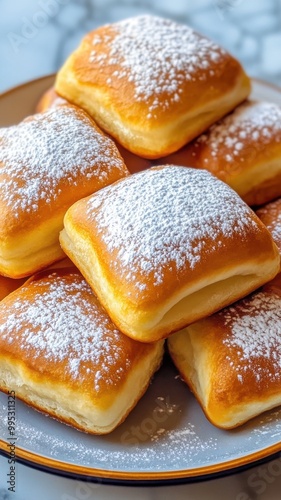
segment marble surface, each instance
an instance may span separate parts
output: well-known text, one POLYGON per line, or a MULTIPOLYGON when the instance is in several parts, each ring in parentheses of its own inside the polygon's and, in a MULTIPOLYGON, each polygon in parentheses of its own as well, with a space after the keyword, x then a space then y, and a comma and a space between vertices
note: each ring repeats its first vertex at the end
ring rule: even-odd
MULTIPOLYGON (((242 62, 250 75, 281 86, 281 0, 118 0, 16 0, 10 1, 0 0, 0 92, 24 82, 56 71, 71 51, 76 47, 84 33, 103 23, 115 21, 133 15, 150 12, 169 17, 188 23, 198 30, 214 39, 226 48, 242 62)), ((164 500, 172 498, 180 500, 226 500, 280 500, 281 482, 281 457, 265 464, 231 476, 201 483, 151 488, 137 488, 103 485, 83 482, 51 475, 20 464, 16 465, 16 493, 8 491, 7 476, 8 466, 6 457, 0 457, 0 500, 64 500, 109 499, 164 500)))
POLYGON ((189 24, 218 42, 241 60, 250 75, 281 85, 281 0, 117 0, 16 0, 10 1, 0 0, 1 15, 0 20, 0 92, 25 81, 56 71, 68 55, 78 44, 84 34, 98 25, 118 20, 130 16, 148 12, 170 17, 189 24))

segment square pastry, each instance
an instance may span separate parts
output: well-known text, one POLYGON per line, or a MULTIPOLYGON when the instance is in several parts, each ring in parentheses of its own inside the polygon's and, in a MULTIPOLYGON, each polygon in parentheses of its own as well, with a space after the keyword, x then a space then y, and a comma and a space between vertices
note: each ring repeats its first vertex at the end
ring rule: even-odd
POLYGON ((213 123, 233 109, 250 94, 250 81, 239 62, 214 42, 199 34, 189 27, 170 20, 148 15, 142 15, 100 27, 86 35, 77 49, 69 57, 58 73, 55 86, 57 93, 71 102, 84 108, 96 121, 105 130, 127 149, 138 155, 149 158, 157 158, 175 151, 205 130, 213 123))
POLYGON ((270 232, 281 254, 281 197, 276 200, 271 202, 258 209, 256 212, 258 216, 270 232))
POLYGON ((25 277, 64 257, 59 242, 59 233, 63 226, 63 218, 66 211, 74 202, 119 179, 129 173, 113 141, 103 134, 90 117, 83 111, 71 105, 64 105, 29 117, 17 125, 0 129, 0 274, 13 278, 25 277))
MULTIPOLYGON (((115 140, 115 143, 121 155, 124 160, 124 162, 130 173, 134 173, 138 171, 143 170, 151 166, 152 162, 147 159, 138 156, 132 153, 128 150, 123 147, 117 142, 115 140)), ((56 92, 52 86, 42 95, 37 105, 36 109, 37 113, 46 111, 51 108, 63 105, 64 104, 70 104, 67 100, 60 97, 56 92)))
POLYGON ((235 190, 248 205, 253 206, 261 205, 281 196, 281 107, 274 103, 249 100, 239 106, 231 113, 216 123, 205 133, 187 145, 179 151, 162 159, 161 163, 165 162, 199 168, 206 169, 225 182, 235 190))
POLYGON ((89 433, 98 434, 107 434, 123 421, 145 392, 153 375, 160 365, 163 357, 163 341, 151 344, 142 344, 127 337, 116 328, 79 272, 74 267, 42 271, 30 279, 20 288, 4 299, 0 305, 0 390, 6 392, 12 389, 18 398, 35 408, 59 420, 89 433))
POLYGON ((233 428, 270 409, 281 405, 281 274, 257 291, 230 307, 226 308, 210 317, 197 322, 171 336, 168 340, 168 347, 172 358, 181 375, 195 395, 209 420, 215 425, 222 428, 233 428))
POLYGON ((166 165, 152 168, 125 178, 76 203, 68 210, 64 219, 64 229, 60 235, 61 247, 81 271, 120 330, 139 341, 149 342, 166 337, 172 332, 223 307, 240 298, 275 276, 279 270, 280 260, 279 252, 270 234, 256 215, 232 189, 206 171, 166 165))

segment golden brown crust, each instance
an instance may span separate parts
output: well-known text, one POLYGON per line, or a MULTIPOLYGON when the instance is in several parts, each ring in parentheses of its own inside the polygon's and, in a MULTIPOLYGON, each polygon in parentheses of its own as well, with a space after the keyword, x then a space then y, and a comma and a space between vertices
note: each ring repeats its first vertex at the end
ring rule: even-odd
POLYGON ((139 156, 150 158, 157 158, 175 151, 199 134, 245 99, 250 94, 250 82, 238 61, 212 42, 187 27, 168 20, 150 16, 140 16, 114 24, 103 26, 86 35, 78 49, 72 54, 58 73, 55 85, 56 92, 71 102, 80 106, 89 112, 101 127, 113 136, 123 146, 139 156))
POLYGON ((208 318, 202 320, 175 334, 169 338, 168 343, 169 351, 183 378, 194 393, 210 421, 216 426, 224 428, 230 428, 238 426, 257 415, 265 411, 281 404, 280 383, 281 379, 279 363, 281 348, 280 330, 281 324, 281 275, 279 274, 276 278, 251 295, 231 306, 208 318))
POLYGON ((59 96, 57 92, 55 91, 54 86, 52 86, 48 89, 46 90, 42 96, 36 106, 35 111, 37 113, 41 113, 46 111, 51 108, 53 108, 64 104, 68 104, 68 101, 60 96, 59 96))
MULTIPOLYGON (((281 198, 265 205, 256 211, 258 216, 268 229, 272 235, 273 238, 281 254, 281 198)), ((281 183, 281 178, 280 181, 281 183)))
MULTIPOLYGON (((115 143, 123 159, 126 166, 131 174, 145 169, 151 167, 151 162, 147 159, 146 159, 134 154, 122 146, 110 136, 107 134, 115 143)), ((52 85, 43 95, 38 103, 36 108, 36 112, 39 113, 47 111, 48 109, 66 104, 70 104, 67 100, 59 96, 52 85)))
POLYGON ((84 111, 71 105, 64 105, 46 112, 29 117, 18 125, 1 130, 0 141, 0 273, 14 278, 26 276, 64 257, 58 241, 58 235, 61 228, 64 214, 69 206, 82 197, 86 196, 124 176, 130 175, 113 141, 106 137, 84 111))
POLYGON ((27 280, 24 279, 14 279, 5 277, 0 275, 0 301, 5 297, 18 288, 27 280))
POLYGON ((204 134, 177 152, 161 160, 162 164, 166 162, 193 167, 206 169, 229 185, 251 206, 264 204, 281 195, 281 108, 277 104, 259 101, 247 101, 236 108, 235 111, 215 124, 204 134))
POLYGON ((275 276, 279 269, 280 256, 269 233, 251 209, 227 186, 206 172, 182 167, 155 167, 122 180, 92 196, 76 203, 67 212, 64 221, 65 228, 60 237, 62 248, 82 272, 115 322, 124 333, 142 341, 153 341, 167 336, 173 331, 240 298, 275 276), (212 290, 214 298, 209 298, 212 290))
POLYGON ((88 432, 99 433, 109 432, 123 420, 145 391, 152 375, 159 366, 163 353, 163 342, 156 345, 141 344, 123 335, 110 320, 106 313, 79 272, 72 267, 41 272, 28 280, 24 286, 4 299, 0 306, 0 356, 1 390, 14 389, 18 397, 35 407, 88 432))

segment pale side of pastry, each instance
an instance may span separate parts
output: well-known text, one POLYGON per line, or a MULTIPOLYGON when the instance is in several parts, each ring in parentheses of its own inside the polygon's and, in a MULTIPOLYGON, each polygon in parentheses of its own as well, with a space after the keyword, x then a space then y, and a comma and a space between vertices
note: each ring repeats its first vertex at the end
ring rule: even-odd
POLYGON ((195 395, 209 420, 216 426, 227 429, 236 427, 261 414, 266 411, 281 405, 281 275, 279 274, 274 280, 246 298, 206 319, 197 322, 171 336, 168 340, 168 347, 172 358, 181 375, 195 395))
POLYGON ((64 229, 60 235, 61 247, 81 271, 120 330, 139 341, 148 342, 158 340, 187 325, 226 306, 257 288, 274 277, 279 271, 280 255, 271 235, 256 215, 231 188, 206 171, 176 166, 161 166, 134 174, 74 204, 67 212, 64 219, 64 229))
POLYGON ((251 206, 261 205, 281 196, 281 107, 274 103, 250 100, 239 106, 230 114, 215 124, 205 133, 177 152, 162 159, 161 164, 166 162, 193 167, 206 169, 231 186, 242 198, 245 202, 251 206))
POLYGON ((281 254, 281 198, 278 199, 267 204, 257 210, 256 212, 258 216, 268 229, 272 235, 273 238, 281 254))
POLYGON ((15 278, 25 277, 65 256, 59 244, 59 232, 63 226, 63 218, 66 211, 75 201, 129 174, 127 169, 113 141, 104 135, 89 116, 82 110, 70 105, 64 105, 29 117, 19 124, 11 127, 0 129, 0 274, 15 278))
POLYGON ((141 344, 122 334, 112 322, 79 272, 72 267, 41 272, 29 279, 22 287, 5 298, 0 304, 0 390, 6 392, 13 389, 19 399, 53 417, 86 432, 97 434, 107 434, 123 421, 145 392, 155 371, 159 368, 163 355, 163 341, 152 344, 141 344))
POLYGON ((143 15, 99 27, 85 36, 80 45, 69 57, 57 74, 55 89, 58 94, 73 103, 82 107, 95 119, 98 124, 128 150, 142 157, 158 158, 174 152, 201 133, 247 98, 251 89, 250 81, 240 63, 214 42, 199 34, 189 27, 171 20, 149 15, 143 15))

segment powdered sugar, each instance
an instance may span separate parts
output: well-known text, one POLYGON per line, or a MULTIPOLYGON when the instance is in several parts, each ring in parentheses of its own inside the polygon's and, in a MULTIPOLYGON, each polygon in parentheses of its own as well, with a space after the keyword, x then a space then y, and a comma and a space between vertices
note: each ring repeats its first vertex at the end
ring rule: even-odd
POLYGON ((5 342, 12 345, 15 339, 17 344, 20 338, 20 346, 26 358, 37 364, 43 359, 53 362, 66 362, 66 369, 73 379, 79 378, 79 383, 90 377, 97 392, 100 388, 100 381, 107 385, 114 385, 121 379, 126 369, 130 367, 131 360, 126 358, 126 353, 130 347, 131 340, 121 334, 114 326, 94 296, 90 288, 83 278, 77 273, 71 273, 61 276, 54 272, 43 280, 37 280, 23 287, 17 300, 12 304, 1 303, 1 312, 0 335, 5 342), (27 295, 27 289, 32 289, 36 293, 32 304, 27 295), (85 363, 89 363, 91 374, 85 367, 85 363), (110 374, 110 366, 113 370, 114 380, 110 374))
MULTIPOLYGON (((185 390, 178 395, 179 400, 186 401, 187 412, 179 418, 179 414, 175 413, 173 422, 167 421, 167 425, 160 424, 156 431, 145 441, 136 446, 128 443, 124 445, 120 439, 121 434, 131 429, 128 420, 108 436, 91 436, 77 431, 68 426, 62 425, 29 408, 17 399, 17 422, 16 426, 17 448, 27 450, 39 455, 64 462, 73 463, 82 468, 86 466, 93 468, 93 475, 98 475, 96 470, 109 471, 107 477, 111 478, 111 471, 132 471, 138 474, 145 472, 184 470, 190 470, 215 464, 221 464, 226 461, 248 456, 257 451, 279 442, 281 427, 281 411, 272 411, 262 415, 234 431, 223 431, 210 424, 204 417, 200 408, 184 387, 185 390)), ((0 393, 0 402, 3 413, 0 420, 0 435, 5 439, 7 432, 7 396, 0 393)), ((133 423, 136 427, 142 419, 146 418, 142 410, 136 408, 133 423)), ((169 385, 171 391, 173 385, 169 385)))
MULTIPOLYGON (((217 436, 200 434, 200 430, 192 423, 188 422, 176 429, 169 429, 165 427, 160 427, 143 442, 140 442, 136 445, 120 443, 119 429, 101 439, 97 436, 91 436, 63 427, 59 434, 49 433, 47 442, 48 454, 53 458, 59 458, 63 454, 67 461, 72 461, 74 455, 78 465, 86 464, 96 468, 116 470, 134 470, 135 467, 145 471, 160 470, 168 463, 171 469, 177 469, 183 466, 192 468, 195 460, 203 460, 207 453, 208 459, 216 458, 219 447, 219 440, 217 436), (69 439, 65 438, 69 433, 69 439)), ((28 447, 36 450, 42 447, 46 448, 46 432, 31 426, 32 417, 35 423, 39 416, 35 412, 26 422, 18 417, 17 424, 18 447, 27 441, 28 447)), ((46 422, 56 430, 56 422, 46 422)), ((18 407, 22 404, 18 402, 18 407)))
MULTIPOLYGON (((246 298, 235 305, 219 313, 224 319, 225 325, 231 328, 231 332, 227 336, 223 343, 230 348, 230 353, 232 348, 238 349, 239 363, 230 365, 237 371, 238 376, 243 382, 243 374, 249 372, 253 373, 257 382, 268 379, 281 380, 281 296, 275 293, 263 290, 246 298), (266 360, 270 360, 269 364, 265 363, 266 360)), ((227 359, 231 360, 231 356, 227 356, 227 359)))
POLYGON ((18 217, 21 210, 34 214, 38 209, 39 203, 49 204, 61 194, 60 184, 64 179, 64 190, 69 186, 76 185, 81 175, 90 182, 94 179, 102 179, 106 185, 112 170, 123 171, 123 163, 117 152, 112 156, 114 146, 111 140, 98 131, 86 115, 71 106, 60 106, 45 113, 36 115, 31 119, 29 118, 18 125, 1 129, 0 138, 0 196, 7 206, 13 208, 13 216, 18 217))
MULTIPOLYGON (((243 457, 248 461, 247 457, 280 441, 281 411, 267 412, 233 431, 224 431, 213 426, 205 417, 196 400, 180 379, 175 380, 175 371, 172 365, 165 362, 144 396, 122 425, 106 436, 92 436, 61 424, 30 408, 17 400, 17 418, 16 429, 18 457, 22 448, 42 457, 55 459, 63 463, 76 464, 81 471, 85 467, 90 467, 94 477, 99 476, 99 470, 107 472, 106 477, 111 479, 111 471, 133 471, 135 478, 139 479, 142 472, 150 473, 182 470, 188 472, 203 467, 202 473, 207 472, 206 466, 219 465, 226 461, 233 460, 243 457), (146 433, 146 439, 137 443, 122 439, 124 433, 131 435, 132 430, 143 433, 154 415, 158 400, 164 402, 168 400, 176 409, 171 413, 156 413, 157 419, 154 426, 150 426, 151 433, 146 433)), ((5 440, 7 433, 7 396, 0 392, 0 436, 5 440)), ((40 457, 37 463, 42 463, 40 457)))
POLYGON ((121 21, 112 25, 114 36, 108 36, 107 32, 94 32, 92 41, 93 47, 90 56, 89 61, 100 66, 107 65, 113 68, 112 76, 107 83, 111 86, 112 78, 116 78, 132 82, 135 88, 135 97, 137 101, 150 103, 147 119, 157 115, 157 109, 168 109, 172 103, 180 102, 184 84, 197 78, 204 80, 211 78, 217 67, 225 56, 226 52, 213 42, 195 33, 191 28, 166 19, 147 15, 143 15, 121 21), (101 46, 106 42, 106 50, 101 46), (115 69, 116 65, 121 69, 115 69))
POLYGON ((275 437, 280 441, 281 429, 281 409, 276 410, 278 411, 273 411, 264 415, 260 418, 259 425, 253 429, 253 433, 258 437, 263 436, 270 436, 271 439, 275 437), (275 424, 273 430, 272 428, 271 423, 275 424))
MULTIPOLYGON (((225 155, 225 159, 230 165, 234 161, 244 161, 252 152, 249 147, 254 148, 256 141, 266 145, 272 141, 281 142, 281 107, 273 103, 251 101, 238 106, 235 111, 211 127, 209 132, 200 136, 194 144, 198 146, 203 143, 207 144, 211 151, 211 154, 214 159, 219 155, 222 147, 227 147, 228 151, 225 155)), ((208 163, 208 158, 204 160, 208 163)))
POLYGON ((278 247, 281 253, 281 198, 266 205, 257 211, 257 214, 261 219, 271 233, 274 240, 278 247))
POLYGON ((223 240, 231 239, 238 234, 243 240, 248 229, 259 231, 257 224, 252 220, 252 212, 231 189, 208 172, 179 166, 166 166, 160 169, 156 167, 127 178, 118 183, 98 192, 89 199, 87 205, 87 217, 96 227, 101 239, 106 245, 108 252, 114 252, 111 266, 117 269, 125 281, 135 284, 136 291, 145 291, 147 279, 157 287, 162 284, 165 273, 170 273, 175 281, 186 268, 195 269, 207 252, 209 257, 225 244, 223 240))

